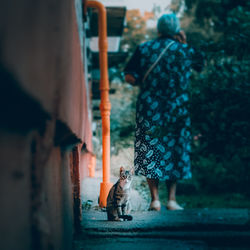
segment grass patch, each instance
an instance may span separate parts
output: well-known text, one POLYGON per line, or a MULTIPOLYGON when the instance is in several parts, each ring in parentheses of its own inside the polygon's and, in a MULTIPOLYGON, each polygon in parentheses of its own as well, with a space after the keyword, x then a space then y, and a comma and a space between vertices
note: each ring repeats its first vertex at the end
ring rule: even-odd
MULTIPOLYGON (((233 193, 229 194, 225 194, 219 194, 215 195, 201 194, 179 195, 177 197, 178 203, 184 207, 185 208, 246 208, 250 209, 250 199, 241 194, 237 193, 233 193)), ((164 182, 160 182, 159 187, 159 194, 162 205, 166 206, 167 202, 167 194, 166 187, 164 182)))

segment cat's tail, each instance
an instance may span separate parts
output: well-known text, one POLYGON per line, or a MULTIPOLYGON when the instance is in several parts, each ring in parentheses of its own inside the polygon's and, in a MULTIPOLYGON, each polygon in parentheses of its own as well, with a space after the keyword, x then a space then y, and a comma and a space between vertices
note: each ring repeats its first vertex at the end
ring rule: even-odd
POLYGON ((119 218, 122 218, 125 222, 127 220, 128 221, 132 221, 133 219, 134 218, 130 215, 120 215, 119 218))

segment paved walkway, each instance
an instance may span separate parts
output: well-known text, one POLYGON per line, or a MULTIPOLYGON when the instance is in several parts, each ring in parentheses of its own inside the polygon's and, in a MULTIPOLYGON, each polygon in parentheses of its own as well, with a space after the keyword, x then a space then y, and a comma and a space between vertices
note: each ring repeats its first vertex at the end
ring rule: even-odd
POLYGON ((129 234, 139 232, 140 234, 149 232, 166 230, 164 231, 175 231, 186 230, 190 231, 219 230, 250 230, 249 217, 249 209, 187 209, 182 211, 171 211, 163 210, 160 212, 149 211, 132 213, 133 217, 132 221, 117 222, 107 221, 107 217, 106 212, 100 211, 83 211, 83 217, 82 224, 84 232, 92 235, 102 233, 109 234, 111 231, 112 235, 116 232, 129 234))
POLYGON ((75 245, 75 249, 130 249, 217 249, 250 249, 250 213, 248 209, 189 209, 182 211, 171 211, 163 210, 160 212, 137 212, 133 213, 133 221, 115 222, 107 221, 106 212, 92 210, 84 211, 82 223, 82 232, 77 238, 75 245))
MULTIPOLYGON (((76 236, 74 243, 74 250, 78 250, 82 249, 87 250, 118 250, 151 249, 155 250, 160 249, 182 249, 180 250, 193 249, 250 249, 250 209, 186 209, 182 211, 168 211, 163 206, 160 212, 145 211, 149 204, 136 190, 132 190, 132 199, 134 202, 133 207, 136 212, 132 213, 133 221, 115 222, 107 221, 107 217, 106 212, 102 211, 98 206, 98 197, 100 189, 101 176, 101 172, 97 170, 95 178, 86 178, 82 184, 83 215, 82 222, 82 232, 76 236)), ((111 182, 115 183, 117 179, 116 177, 111 177, 111 182)))

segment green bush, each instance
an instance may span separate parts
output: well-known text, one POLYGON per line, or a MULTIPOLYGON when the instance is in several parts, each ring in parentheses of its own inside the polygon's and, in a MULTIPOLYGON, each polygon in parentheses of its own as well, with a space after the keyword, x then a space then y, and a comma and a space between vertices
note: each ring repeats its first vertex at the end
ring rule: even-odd
POLYGON ((245 1, 222 0, 218 1, 200 1, 196 0, 195 22, 198 28, 205 28, 209 20, 210 24, 210 36, 200 34, 200 41, 194 40, 198 33, 195 31, 189 31, 190 40, 204 51, 206 55, 206 66, 204 72, 193 74, 190 91, 191 97, 191 106, 192 126, 194 138, 193 153, 193 167, 194 177, 198 182, 202 188, 208 192, 243 192, 250 195, 250 168, 249 164, 250 160, 250 144, 249 140, 250 128, 250 51, 249 41, 250 33, 250 4, 245 1), (204 3, 208 5, 206 10, 199 9, 204 3), (207 13, 201 15, 202 10, 207 13))

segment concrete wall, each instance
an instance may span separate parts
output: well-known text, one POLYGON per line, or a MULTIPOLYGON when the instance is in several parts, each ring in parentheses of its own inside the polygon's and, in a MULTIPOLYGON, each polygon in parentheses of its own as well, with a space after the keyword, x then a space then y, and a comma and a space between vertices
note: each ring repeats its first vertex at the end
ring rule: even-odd
MULTIPOLYGON (((91 137, 88 101, 89 97, 84 72, 85 59, 84 51, 80 48, 84 41, 85 32, 80 24, 81 5, 79 0, 16 0, 8 1, 0 0, 0 9, 0 205, 0 249, 6 250, 53 249, 71 249, 73 232, 78 228, 81 214, 80 203, 80 182, 79 169, 81 158, 80 152, 83 142, 91 150, 91 137)), ((83 165, 87 165, 88 157, 85 158, 83 165)))

